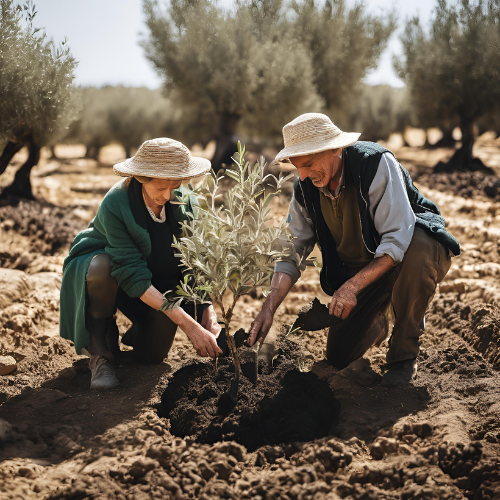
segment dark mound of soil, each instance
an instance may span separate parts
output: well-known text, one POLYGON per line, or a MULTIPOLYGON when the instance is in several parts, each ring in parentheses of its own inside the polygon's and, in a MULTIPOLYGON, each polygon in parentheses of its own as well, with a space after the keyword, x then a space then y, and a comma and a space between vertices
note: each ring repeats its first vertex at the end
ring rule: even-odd
POLYGON ((483 174, 494 175, 494 170, 484 164, 481 159, 476 157, 470 158, 463 149, 458 149, 447 162, 440 161, 434 168, 435 173, 440 172, 452 173, 461 171, 462 172, 480 172, 483 174))
POLYGON ((71 215, 72 208, 59 207, 34 201, 21 201, 15 206, 0 206, 0 223, 3 230, 16 232, 30 238, 30 247, 23 250, 48 255, 52 255, 72 241, 78 232, 85 228, 87 224, 71 215))
POLYGON ((275 368, 270 375, 260 375, 260 381, 254 385, 245 376, 240 379, 237 407, 227 412, 223 403, 234 374, 233 362, 228 358, 220 358, 217 372, 213 363, 195 362, 178 370, 173 376, 162 398, 158 415, 170 419, 171 433, 178 436, 193 436, 198 442, 211 443, 219 441, 237 441, 251 451, 263 446, 309 441, 329 435, 332 426, 336 423, 339 412, 339 404, 327 382, 320 379, 312 372, 301 372, 294 356, 298 348, 292 341, 285 341, 275 362, 275 368))
POLYGON ((472 198, 476 196, 486 196, 496 201, 500 200, 500 179, 493 175, 486 175, 481 172, 460 172, 446 173, 421 174, 416 180, 420 183, 440 191, 446 191, 468 198, 472 198))

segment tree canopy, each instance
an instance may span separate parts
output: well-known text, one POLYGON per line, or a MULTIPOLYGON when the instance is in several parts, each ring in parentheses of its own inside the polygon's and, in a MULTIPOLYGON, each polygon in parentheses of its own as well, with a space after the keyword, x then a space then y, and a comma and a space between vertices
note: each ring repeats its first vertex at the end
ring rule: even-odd
POLYGON ((362 132, 362 140, 372 141, 387 140, 392 133, 399 132, 404 137, 406 127, 413 125, 413 113, 409 104, 406 88, 398 89, 385 85, 372 86, 363 84, 360 96, 352 102, 346 120, 349 125, 349 130, 362 132))
POLYGON ((29 175, 31 169, 38 161, 40 148, 66 134, 69 125, 75 118, 80 108, 79 99, 72 84, 76 63, 65 40, 60 46, 56 46, 52 40, 48 38, 44 30, 34 28, 33 23, 36 13, 35 7, 31 1, 26 2, 22 7, 14 4, 13 0, 0 0, 0 142, 4 148, 0 160, 0 174, 4 171, 14 154, 26 145, 31 149, 28 161, 17 173, 13 184, 5 189, 2 195, 7 193, 18 196, 32 197, 29 175), (23 27, 23 12, 27 26, 23 27))
POLYGON ((69 133, 63 140, 68 143, 83 143, 87 149, 86 157, 98 159, 100 149, 114 140, 123 146, 126 156, 129 157, 133 148, 137 148, 145 140, 161 136, 169 136, 182 141, 183 127, 173 127, 173 122, 180 123, 179 112, 175 110, 172 101, 162 97, 160 89, 154 90, 142 87, 137 88, 121 86, 106 86, 101 88, 89 87, 80 89, 81 98, 83 103, 83 109, 78 118, 71 126, 69 133))
POLYGON ((394 21, 391 15, 384 19, 367 15, 362 3, 348 9, 343 0, 327 0, 323 7, 313 0, 300 0, 286 4, 279 0, 241 0, 232 10, 226 10, 213 0, 174 0, 162 5, 158 0, 143 0, 149 34, 143 41, 146 54, 164 80, 164 88, 187 118, 191 118, 190 127, 201 139, 217 138, 217 148, 213 162, 216 168, 235 148, 234 134, 238 128, 250 135, 277 137, 285 123, 301 113, 327 109, 330 113, 339 113, 359 88, 360 80, 369 68, 373 68, 394 27, 394 21))
POLYGON ((426 34, 417 17, 409 20, 401 39, 403 44, 403 56, 395 61, 395 66, 400 76, 407 84, 414 107, 418 114, 420 123, 429 126, 436 125, 448 128, 458 124, 462 131, 462 147, 451 160, 447 168, 469 169, 482 167, 478 159, 472 162, 473 126, 479 119, 499 113, 500 102, 500 0, 461 0, 454 2, 447 0, 438 0, 430 31, 426 34))
POLYGON ((293 37, 307 47, 311 57, 314 70, 314 81, 318 94, 323 98, 326 111, 332 114, 339 123, 349 114, 354 100, 360 95, 361 82, 368 70, 376 68, 381 54, 386 47, 389 38, 396 27, 396 18, 393 11, 379 17, 368 14, 363 3, 357 3, 349 8, 345 0, 328 0, 323 4, 313 0, 294 0, 290 5, 296 17, 292 24, 293 37))

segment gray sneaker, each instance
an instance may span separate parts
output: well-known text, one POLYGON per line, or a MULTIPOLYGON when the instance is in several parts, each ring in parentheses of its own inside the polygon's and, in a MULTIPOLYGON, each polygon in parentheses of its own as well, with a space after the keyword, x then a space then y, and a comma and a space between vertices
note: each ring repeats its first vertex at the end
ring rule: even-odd
POLYGON ((415 358, 403 361, 387 363, 387 370, 382 379, 382 385, 389 387, 393 387, 404 386, 410 383, 413 376, 416 375, 417 369, 417 363, 415 358))
POLYGON ((111 362, 103 356, 95 354, 90 357, 89 365, 91 372, 91 382, 90 389, 97 390, 107 390, 119 385, 119 382, 115 375, 115 371, 111 362))

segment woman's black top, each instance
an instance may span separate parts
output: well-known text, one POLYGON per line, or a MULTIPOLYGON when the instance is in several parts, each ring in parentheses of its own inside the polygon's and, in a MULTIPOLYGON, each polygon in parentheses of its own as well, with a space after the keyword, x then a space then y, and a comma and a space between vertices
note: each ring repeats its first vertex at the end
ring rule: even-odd
POLYGON ((164 293, 169 290, 174 290, 182 279, 182 274, 180 266, 180 262, 175 256, 175 251, 172 247, 173 240, 173 236, 179 237, 181 232, 181 228, 172 213, 172 205, 167 201, 165 208, 166 219, 163 223, 154 221, 150 215, 145 204, 142 192, 142 184, 133 177, 129 186, 129 199, 133 215, 137 223, 147 230, 151 240, 151 253, 147 259, 147 264, 152 274, 152 285, 162 293, 164 293))

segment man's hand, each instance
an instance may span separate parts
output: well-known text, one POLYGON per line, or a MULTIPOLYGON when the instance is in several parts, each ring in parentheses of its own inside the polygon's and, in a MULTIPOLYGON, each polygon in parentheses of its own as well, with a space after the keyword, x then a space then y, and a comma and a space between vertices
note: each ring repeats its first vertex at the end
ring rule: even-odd
POLYGON ((253 322, 249 334, 248 344, 252 347, 257 340, 263 343, 272 325, 275 312, 294 284, 294 279, 288 274, 282 272, 278 272, 273 275, 269 294, 263 305, 261 310, 253 322))
POLYGON ((251 328, 249 334, 249 338, 248 343, 251 347, 257 341, 263 343, 272 325, 274 317, 274 314, 270 308, 264 305, 260 312, 252 323, 251 328))
POLYGON ((357 295, 393 268, 395 264, 393 259, 388 255, 383 255, 372 260, 368 265, 363 268, 354 276, 343 284, 333 295, 329 308, 329 313, 341 319, 347 318, 357 304, 357 295))
POLYGON ((213 305, 211 305, 203 311, 203 317, 202 315, 201 325, 207 330, 215 336, 217 339, 221 331, 221 327, 217 321, 217 316, 213 307, 213 305))
POLYGON ((199 355, 204 357, 209 356, 212 358, 216 358, 219 354, 223 354, 221 350, 218 346, 216 340, 216 336, 197 323, 195 323, 186 333, 193 345, 196 351, 199 355))
POLYGON ((348 280, 333 295, 329 307, 329 313, 341 319, 346 319, 356 305, 357 303, 355 288, 348 280))

